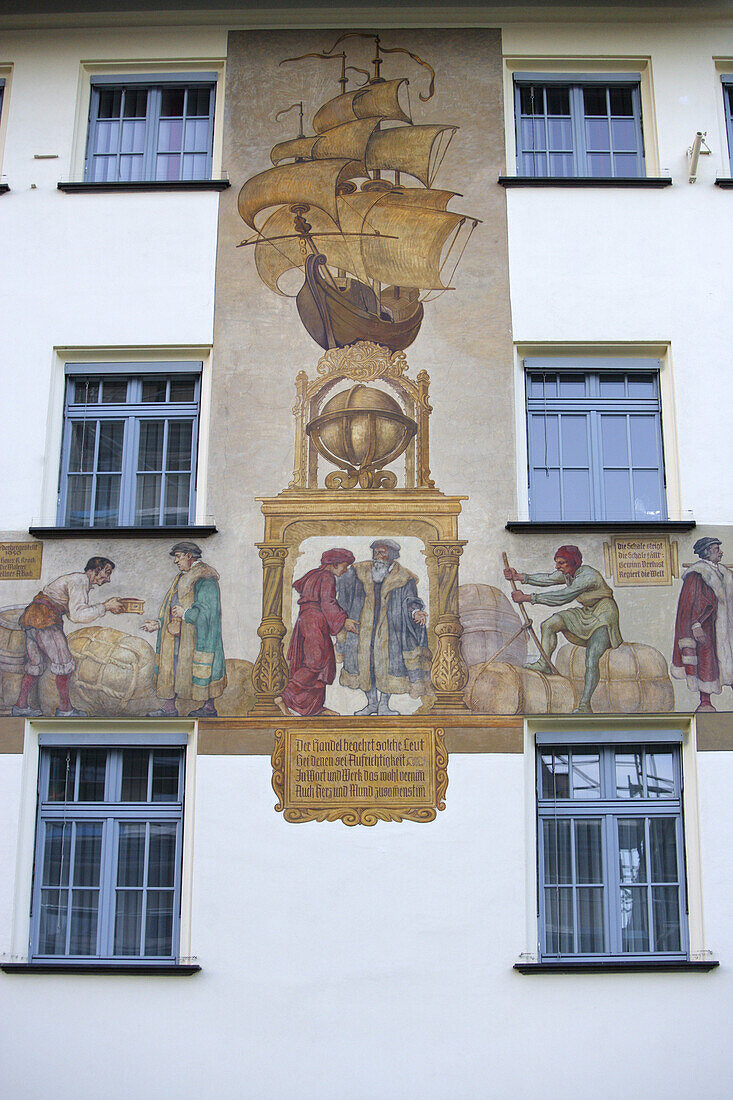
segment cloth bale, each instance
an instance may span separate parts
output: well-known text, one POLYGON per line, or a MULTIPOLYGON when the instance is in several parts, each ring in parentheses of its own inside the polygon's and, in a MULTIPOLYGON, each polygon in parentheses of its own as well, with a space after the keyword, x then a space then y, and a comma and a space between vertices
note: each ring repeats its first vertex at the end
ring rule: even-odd
POLYGON ((573 683, 564 676, 550 675, 504 663, 485 662, 469 668, 469 678, 465 694, 467 704, 472 713, 493 714, 563 714, 571 712, 577 705, 577 695, 573 683))
MULTIPOLYGON (((591 699, 592 710, 597 713, 654 713, 674 711, 674 690, 665 657, 656 649, 643 643, 631 642, 605 652, 601 658, 599 668, 601 679, 591 699)), ((585 671, 585 647, 565 644, 558 651, 555 662, 558 670, 572 681, 579 695, 582 694, 585 671)))
MULTIPOLYGON (((522 621, 505 594, 495 587, 484 584, 468 584, 459 586, 459 614, 463 632, 461 639, 461 650, 467 665, 472 666, 488 661, 498 652, 521 627, 522 621)), ((523 665, 527 657, 527 645, 526 634, 522 631, 500 656, 500 660, 513 664, 523 665)))
MULTIPOLYGON (((69 648, 77 666, 71 678, 70 693, 72 706, 96 716, 129 715, 144 715, 158 706, 153 689, 153 679, 155 652, 147 641, 112 628, 91 625, 72 632, 67 637, 69 648)), ((52 713, 59 704, 54 678, 45 673, 39 685, 40 702, 44 713, 52 713)))

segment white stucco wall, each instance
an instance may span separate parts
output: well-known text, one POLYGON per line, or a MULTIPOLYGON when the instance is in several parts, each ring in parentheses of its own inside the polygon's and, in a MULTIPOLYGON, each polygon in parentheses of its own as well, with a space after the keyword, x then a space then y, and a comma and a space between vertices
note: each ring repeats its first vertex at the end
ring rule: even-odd
MULTIPOLYGON (((429 827, 407 823, 352 830, 340 824, 289 825, 274 811, 269 758, 200 756, 197 761, 192 948, 204 969, 192 978, 0 975, 3 1022, 2 1092, 11 1097, 46 1095, 51 1080, 57 1100, 104 1094, 111 1099, 156 1096, 278 1099, 295 1094, 311 1100, 419 1095, 428 1098, 615 1097, 629 1090, 646 1097, 728 1096, 731 1068, 728 1015, 733 980, 728 964, 733 948, 733 889, 727 869, 733 759, 729 753, 701 753, 699 759, 704 879, 710 946, 723 963, 714 973, 523 976, 511 969, 523 949, 526 912, 524 762, 520 755, 453 754, 446 809, 429 827)), ((3 808, 0 880, 12 881, 15 865, 20 757, 2 756, 0 802, 3 808)), ((0 954, 9 950, 9 913, 0 910, 0 954)))
MULTIPOLYGON (((720 78, 715 59, 733 58, 733 28, 725 25, 706 26, 677 17, 652 23, 597 21, 593 24, 507 24, 502 31, 505 58, 522 58, 521 69, 538 70, 549 61, 566 60, 587 71, 604 71, 604 62, 632 59, 624 69, 637 72, 639 59, 647 64, 654 109, 643 117, 648 160, 657 160, 659 175, 672 175, 673 186, 663 190, 514 188, 507 191, 510 268, 514 337, 517 342, 562 345, 597 344, 601 355, 608 349, 658 342, 669 346, 677 409, 664 407, 663 421, 676 417, 681 516, 690 511, 699 523, 728 523, 733 512, 733 486, 712 471, 731 464, 733 441, 720 412, 731 407, 733 388, 729 366, 733 341, 733 319, 726 304, 727 260, 733 245, 731 194, 714 186, 716 176, 731 176, 720 78), (697 184, 689 185, 686 153, 698 130, 706 131, 713 156, 701 156, 697 184)), ((509 148, 513 145, 513 104, 507 103, 509 148)), ((515 174, 515 164, 508 163, 508 174, 515 174)))

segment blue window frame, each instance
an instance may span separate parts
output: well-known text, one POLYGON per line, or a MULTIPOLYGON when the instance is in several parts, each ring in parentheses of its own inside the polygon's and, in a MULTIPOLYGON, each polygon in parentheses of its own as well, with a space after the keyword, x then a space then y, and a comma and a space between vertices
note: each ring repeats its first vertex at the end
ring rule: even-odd
POLYGON ((688 953, 686 908, 681 756, 679 741, 674 734, 667 741, 662 733, 651 742, 600 744, 589 736, 586 743, 557 744, 548 734, 544 742, 538 737, 537 772, 539 912, 539 953, 542 960, 562 958, 597 958, 632 959, 652 956, 659 960, 685 959, 688 953))
POLYGON ((169 76, 92 77, 89 124, 84 181, 93 182, 198 180, 211 178, 216 77, 215 72, 169 76))
POLYGON ((184 765, 183 749, 171 736, 166 744, 103 747, 86 744, 42 748, 39 767, 38 812, 31 919, 30 958, 35 961, 173 960, 178 954, 181 884, 184 765))
POLYGON ((515 96, 515 115, 518 174, 534 177, 638 178, 645 174, 639 74, 569 74, 516 73, 514 78, 515 96))
POLYGON ((130 365, 139 369, 131 374, 120 373, 120 364, 98 364, 82 368, 67 364, 64 433, 59 491, 58 524, 69 527, 188 526, 195 512, 195 487, 201 363, 155 364, 130 365))
POLYGON ((589 364, 585 370, 574 361, 526 359, 526 383, 530 516, 532 520, 662 521, 667 519, 658 360, 641 360, 631 368, 623 360, 589 364))

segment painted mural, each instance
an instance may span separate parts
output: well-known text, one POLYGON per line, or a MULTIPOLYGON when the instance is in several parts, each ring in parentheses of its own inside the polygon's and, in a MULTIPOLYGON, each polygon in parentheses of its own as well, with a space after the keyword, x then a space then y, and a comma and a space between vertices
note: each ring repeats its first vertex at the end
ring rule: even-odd
MULTIPOLYGON (((630 714, 733 710, 733 574, 722 558, 727 531, 705 528, 672 538, 650 526, 650 535, 510 533, 503 526, 517 513, 514 391, 504 193, 495 183, 503 163, 501 40, 495 31, 416 31, 373 33, 232 32, 228 47, 224 160, 240 190, 221 194, 207 500, 220 529, 211 537, 70 539, 44 543, 42 572, 0 574, 0 708, 5 716, 250 718, 262 725, 356 716, 368 723, 410 715, 630 714)), ((10 536, 31 562, 36 544, 16 532, 10 536)))

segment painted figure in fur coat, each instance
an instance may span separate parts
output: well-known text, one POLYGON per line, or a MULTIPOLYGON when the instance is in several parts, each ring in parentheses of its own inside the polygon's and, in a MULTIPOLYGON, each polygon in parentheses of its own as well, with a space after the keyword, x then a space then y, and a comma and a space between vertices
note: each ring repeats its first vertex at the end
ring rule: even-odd
POLYGON ((214 700, 224 692, 226 685, 225 658, 222 641, 220 588, 218 572, 201 560, 202 551, 195 542, 179 542, 169 551, 177 569, 177 574, 163 600, 158 619, 145 622, 142 629, 157 632, 155 682, 156 693, 164 704, 153 716, 178 716, 177 697, 200 701, 201 705, 189 713, 189 717, 216 717, 214 700))
POLYGON ((676 678, 685 679, 689 690, 699 692, 700 702, 697 711, 715 711, 709 696, 721 693, 724 685, 733 686, 733 571, 721 563, 723 555, 720 539, 703 536, 695 542, 693 549, 700 560, 688 568, 683 575, 683 584, 678 603, 671 671, 676 678))
POLYGON ((427 615, 423 601, 417 595, 417 577, 399 564, 400 545, 391 539, 377 539, 371 544, 372 560, 353 564, 337 582, 337 600, 349 618, 359 624, 358 634, 343 632, 337 637, 337 650, 344 661, 339 683, 343 686, 364 691, 367 698, 366 706, 355 713, 359 715, 390 715, 399 713, 389 707, 390 695, 407 693, 417 698, 430 691, 431 656, 427 643, 427 615))

